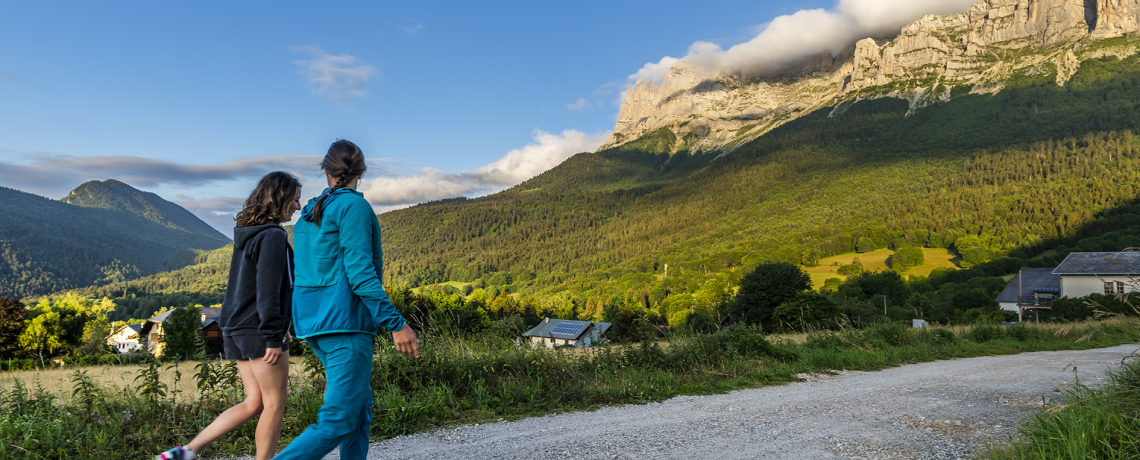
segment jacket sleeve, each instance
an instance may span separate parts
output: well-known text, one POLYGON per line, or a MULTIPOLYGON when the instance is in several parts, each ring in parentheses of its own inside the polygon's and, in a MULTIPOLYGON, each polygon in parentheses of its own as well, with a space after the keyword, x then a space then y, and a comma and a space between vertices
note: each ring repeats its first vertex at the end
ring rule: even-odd
POLYGON ((401 330, 405 325, 405 320, 391 303, 384 289, 373 259, 373 246, 375 241, 379 241, 379 230, 375 215, 367 202, 362 200, 352 200, 350 205, 345 207, 339 223, 339 235, 345 269, 353 293, 360 297, 378 324, 393 332, 401 330))
POLYGON ((260 241, 255 249, 256 265, 256 288, 257 300, 256 305, 260 323, 258 330, 265 341, 267 348, 282 348, 287 321, 282 314, 281 296, 282 284, 286 282, 288 266, 288 243, 285 231, 267 230, 260 237, 260 241))

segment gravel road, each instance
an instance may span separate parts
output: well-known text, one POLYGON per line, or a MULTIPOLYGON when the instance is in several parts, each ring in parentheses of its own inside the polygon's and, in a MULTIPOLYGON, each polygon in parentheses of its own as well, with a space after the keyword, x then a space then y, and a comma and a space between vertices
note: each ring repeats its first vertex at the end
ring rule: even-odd
MULTIPOLYGON (((1042 407, 1042 401, 1057 401, 1059 389, 1069 388, 1077 376, 1085 385, 1104 381, 1104 371, 1120 365, 1122 357, 1134 353, 1136 344, 1095 350, 1026 353, 1008 356, 971 358, 911 365, 874 372, 845 372, 838 375, 802 375, 805 381, 787 385, 737 391, 722 395, 673 398, 660 403, 612 407, 590 412, 578 412, 456 428, 405 436, 372 444, 369 458, 447 459, 464 458, 534 459, 538 458, 627 459, 662 458, 727 460, 760 458, 819 459, 925 459, 970 458, 985 450, 986 441, 1005 439, 1015 433, 1018 423, 1042 407)), ((339 458, 334 452, 326 460, 339 458)))

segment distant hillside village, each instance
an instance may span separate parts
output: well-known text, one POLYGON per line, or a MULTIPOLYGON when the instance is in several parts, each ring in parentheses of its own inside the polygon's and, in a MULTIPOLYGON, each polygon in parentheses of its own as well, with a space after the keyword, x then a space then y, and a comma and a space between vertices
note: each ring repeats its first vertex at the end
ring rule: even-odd
MULTIPOLYGON (((1047 319, 1054 300, 1062 298, 1083 298, 1095 294, 1114 296, 1140 291, 1140 285, 1134 277, 1140 270, 1140 252, 1127 251, 1123 252, 1072 252, 1055 268, 1021 268, 1009 281, 1007 286, 995 300, 1002 310, 1018 313, 1018 322, 1039 321, 1043 312, 1047 319)), ((536 326, 518 335, 516 342, 548 347, 568 346, 581 348, 603 343, 613 324, 605 322, 585 321, 566 318, 545 318, 536 326)), ((155 356, 162 356, 165 350, 165 334, 167 322, 178 308, 161 313, 141 324, 129 324, 116 329, 107 339, 107 345, 119 353, 137 353, 144 350, 155 356)), ((221 328, 218 322, 221 307, 201 307, 199 311, 198 333, 207 353, 217 354, 222 352, 221 328)))

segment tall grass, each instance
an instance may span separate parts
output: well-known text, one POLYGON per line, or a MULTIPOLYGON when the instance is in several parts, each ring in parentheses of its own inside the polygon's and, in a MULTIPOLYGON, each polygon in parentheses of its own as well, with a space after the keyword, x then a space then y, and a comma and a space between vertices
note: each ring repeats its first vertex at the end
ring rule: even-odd
MULTIPOLYGON (((546 349, 487 335, 464 337, 424 337, 420 360, 408 360, 396 354, 390 342, 378 339, 372 381, 375 402, 372 437, 383 438, 435 427, 599 407, 606 404, 654 402, 678 395, 707 394, 794 381, 796 373, 878 369, 890 366, 950 358, 1040 350, 1084 349, 1133 342, 1140 339, 1140 319, 1118 319, 1074 324, 1060 335, 1056 328, 991 326, 914 330, 903 324, 883 323, 866 328, 808 333, 801 343, 779 337, 771 341, 757 330, 739 326, 709 334, 680 334, 635 344, 602 346, 590 349, 546 349)), ((192 396, 169 391, 180 386, 164 381, 149 367, 138 368, 139 381, 133 387, 104 387, 80 370, 69 375, 73 387, 65 401, 34 383, 0 390, 0 458, 76 458, 127 459, 155 453, 183 443, 244 396, 218 361, 209 370, 182 368, 181 379, 194 379, 198 392, 192 396)), ((310 357, 297 367, 303 375, 292 376, 282 440, 282 447, 315 421, 324 386, 319 363, 310 357)), ((204 453, 208 456, 248 454, 254 451, 252 423, 219 440, 204 453)))
POLYGON ((1019 437, 1015 440, 990 446, 990 457, 997 459, 1062 458, 1085 459, 1140 459, 1140 361, 1131 358, 1118 370, 1109 373, 1109 382, 1101 387, 1080 386, 1067 392, 1062 404, 1035 415, 1019 428, 1019 437))

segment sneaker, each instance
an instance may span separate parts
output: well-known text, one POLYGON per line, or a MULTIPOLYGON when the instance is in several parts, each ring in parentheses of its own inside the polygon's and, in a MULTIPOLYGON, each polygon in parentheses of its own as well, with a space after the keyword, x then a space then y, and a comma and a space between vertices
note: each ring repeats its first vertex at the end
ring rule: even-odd
POLYGON ((184 446, 179 446, 171 449, 165 452, 155 456, 155 460, 193 460, 196 458, 196 454, 191 450, 184 446))

